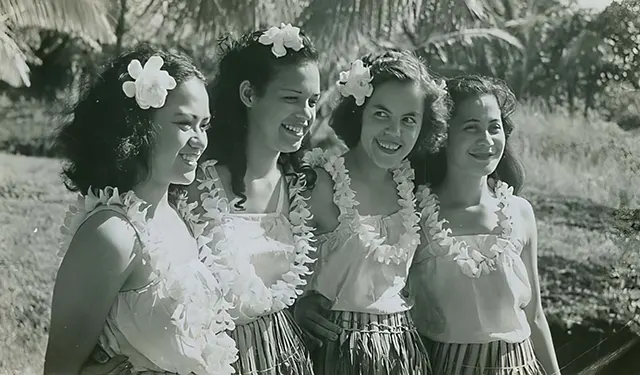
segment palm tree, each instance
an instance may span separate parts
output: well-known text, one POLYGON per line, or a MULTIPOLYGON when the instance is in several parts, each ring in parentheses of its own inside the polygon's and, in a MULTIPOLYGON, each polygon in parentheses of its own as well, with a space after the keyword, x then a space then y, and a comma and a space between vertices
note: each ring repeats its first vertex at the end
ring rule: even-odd
POLYGON ((291 22, 302 26, 314 39, 322 54, 323 72, 328 82, 333 82, 335 74, 364 50, 375 47, 375 40, 386 40, 396 45, 412 34, 413 48, 451 45, 453 40, 498 39, 509 45, 518 45, 512 37, 497 27, 477 27, 472 30, 464 30, 465 26, 474 25, 495 18, 495 0, 225 0, 0 0, 0 15, 4 15, 0 24, 0 79, 16 86, 29 83, 27 62, 35 62, 23 35, 26 30, 39 29, 55 30, 78 36, 98 48, 101 43, 122 45, 123 41, 132 42, 139 40, 164 38, 173 41, 187 38, 189 50, 202 53, 199 60, 211 58, 210 53, 215 52, 215 45, 212 41, 227 31, 241 32, 282 22, 291 22))
POLYGON ((111 4, 103 0, 0 0, 0 80, 16 87, 24 85, 30 86, 28 62, 37 63, 37 59, 30 51, 28 41, 32 35, 34 30, 53 30, 80 38, 94 47, 99 49, 101 44, 113 43, 115 39, 112 20, 109 14, 111 4))

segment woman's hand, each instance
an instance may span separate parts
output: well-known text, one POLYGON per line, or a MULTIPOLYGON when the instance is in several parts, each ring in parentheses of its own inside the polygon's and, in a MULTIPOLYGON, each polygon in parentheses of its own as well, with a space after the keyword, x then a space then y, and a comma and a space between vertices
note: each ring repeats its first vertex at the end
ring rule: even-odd
POLYGON ((98 346, 96 346, 87 362, 83 366, 80 372, 80 375, 131 375, 132 365, 128 362, 128 358, 125 356, 116 356, 112 358, 98 346))
POLYGON ((294 309, 294 318, 303 330, 308 334, 311 341, 312 349, 323 345, 323 340, 329 340, 333 341, 337 340, 339 336, 342 332, 342 328, 328 320, 325 316, 329 311, 331 306, 331 301, 318 293, 314 293, 300 298, 296 301, 294 309))

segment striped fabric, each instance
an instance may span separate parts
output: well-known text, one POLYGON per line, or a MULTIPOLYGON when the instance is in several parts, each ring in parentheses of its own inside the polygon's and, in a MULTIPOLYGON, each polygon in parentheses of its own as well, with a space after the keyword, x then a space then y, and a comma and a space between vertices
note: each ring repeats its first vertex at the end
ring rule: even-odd
POLYGON ((275 313, 263 316, 252 322, 237 326, 231 335, 236 342, 239 352, 239 359, 234 365, 235 375, 314 375, 310 355, 302 340, 302 332, 295 322, 287 309, 275 313))
POLYGON ((496 341, 484 344, 459 344, 435 342, 425 339, 425 343, 428 348, 433 367, 434 373, 441 375, 541 375, 546 374, 535 357, 530 338, 520 343, 509 343, 502 341, 496 341))
POLYGON ((411 318, 407 312, 387 315, 378 315, 363 313, 332 311, 328 319, 344 328, 343 333, 337 341, 325 341, 322 347, 313 352, 315 375, 427 375, 431 374, 429 361, 426 350, 415 327, 411 318))

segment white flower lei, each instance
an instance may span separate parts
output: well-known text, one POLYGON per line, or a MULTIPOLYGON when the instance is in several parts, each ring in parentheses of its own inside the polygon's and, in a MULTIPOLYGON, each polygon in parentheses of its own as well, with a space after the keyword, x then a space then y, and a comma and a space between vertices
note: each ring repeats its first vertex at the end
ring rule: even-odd
MULTIPOLYGON (((234 303, 241 302, 246 305, 250 305, 252 311, 258 313, 273 310, 280 310, 292 305, 299 295, 303 294, 302 286, 307 285, 304 276, 311 273, 307 265, 315 261, 308 256, 317 249, 310 244, 314 241, 313 228, 306 223, 313 217, 307 206, 306 199, 301 193, 304 189, 303 180, 299 179, 289 186, 290 210, 288 221, 291 225, 294 243, 295 258, 291 263, 288 271, 265 293, 259 294, 252 285, 264 285, 252 267, 239 259, 237 249, 230 248, 229 244, 224 238, 217 242, 215 256, 219 263, 226 265, 226 273, 228 282, 235 287, 231 298, 234 303)), ((201 164, 201 168, 205 175, 204 179, 199 180, 198 190, 203 191, 201 195, 202 205, 206 212, 203 216, 211 221, 215 231, 223 231, 222 225, 230 211, 229 201, 215 185, 217 178, 208 172, 209 168, 214 168, 216 161, 211 160, 201 164)), ((242 232, 234 234, 242 237, 242 232)))
MULTIPOLYGON (((171 298, 174 302, 173 323, 180 340, 186 343, 202 345, 203 362, 207 367, 207 373, 218 374, 233 374, 232 364, 237 360, 237 349, 234 341, 227 332, 234 329, 235 325, 228 312, 231 306, 223 299, 228 287, 213 275, 206 281, 201 280, 202 275, 197 276, 181 267, 174 267, 169 255, 161 249, 158 237, 149 231, 148 226, 147 212, 149 205, 135 195, 132 190, 120 195, 117 188, 107 187, 99 190, 96 196, 90 188, 87 196, 79 195, 75 205, 70 205, 61 229, 63 239, 59 256, 65 254, 74 235, 89 213, 100 205, 120 207, 137 230, 141 240, 143 262, 150 265, 154 275, 159 281, 155 290, 160 298, 171 298)), ((211 235, 198 215, 192 212, 197 204, 188 204, 180 200, 176 208, 196 239, 199 250, 199 260, 208 263, 211 270, 216 265, 204 259, 212 252, 209 246, 211 235)))
MULTIPOLYGON (((432 247, 431 252, 436 256, 453 256, 453 260, 457 263, 463 273, 469 277, 476 278, 496 270, 496 261, 505 250, 498 244, 494 244, 490 249, 491 256, 487 257, 477 250, 470 247, 463 241, 458 241, 452 234, 451 229, 442 227, 450 223, 445 219, 439 219, 440 211, 439 200, 436 194, 432 192, 428 186, 423 186, 420 190, 418 196, 421 216, 425 221, 426 236, 439 245, 439 249, 432 247)), ((495 188, 495 194, 499 200, 497 213, 499 218, 498 226, 501 230, 499 237, 506 240, 510 239, 513 229, 513 218, 508 214, 509 198, 513 193, 513 188, 501 181, 497 181, 495 188)))
POLYGON ((360 204, 355 199, 355 193, 350 186, 351 181, 344 163, 344 158, 318 148, 305 153, 304 161, 315 167, 321 166, 331 175, 335 185, 334 200, 340 211, 338 219, 341 223, 348 219, 348 226, 356 232, 363 243, 369 250, 367 256, 374 255, 376 261, 386 264, 400 264, 407 261, 411 252, 416 249, 420 241, 420 215, 416 212, 415 199, 413 188, 414 171, 406 159, 399 167, 392 169, 393 179, 396 183, 399 198, 398 203, 401 207, 400 212, 405 233, 401 234, 397 243, 393 245, 385 244, 386 238, 381 236, 373 226, 363 223, 356 208, 360 204))

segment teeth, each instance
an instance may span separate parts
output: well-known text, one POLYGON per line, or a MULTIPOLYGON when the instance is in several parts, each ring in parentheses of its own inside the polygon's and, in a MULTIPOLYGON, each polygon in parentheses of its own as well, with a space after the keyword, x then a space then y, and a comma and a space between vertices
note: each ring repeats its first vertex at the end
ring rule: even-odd
POLYGON ((383 142, 378 140, 377 142, 381 147, 389 150, 394 151, 398 150, 401 146, 401 145, 393 143, 383 142))
POLYGON ((301 125, 296 125, 286 124, 281 125, 288 130, 298 135, 302 135, 304 133, 305 127, 301 125))
POLYGON ((181 158, 188 164, 192 166, 193 166, 197 165, 197 161, 198 161, 200 155, 196 154, 180 154, 181 158))

